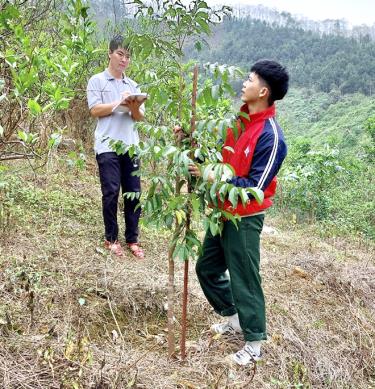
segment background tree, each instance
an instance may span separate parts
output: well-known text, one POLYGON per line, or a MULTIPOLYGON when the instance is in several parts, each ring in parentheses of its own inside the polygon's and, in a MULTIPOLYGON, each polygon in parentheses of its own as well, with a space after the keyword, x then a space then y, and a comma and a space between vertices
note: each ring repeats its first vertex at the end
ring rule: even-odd
POLYGON ((238 18, 234 17, 224 19, 222 23, 213 28, 213 33, 207 41, 208 49, 197 52, 190 46, 186 51, 188 57, 197 57, 203 61, 220 62, 227 62, 232 65, 241 66, 244 70, 252 63, 263 58, 273 58, 284 64, 291 70, 293 86, 313 88, 318 91, 328 92, 335 86, 343 94, 359 92, 372 96, 374 90, 375 68, 373 59, 375 54, 375 42, 371 40, 360 40, 334 33, 326 34, 304 30, 300 25, 288 22, 284 24, 267 22, 263 20, 256 19, 252 16, 238 18), (247 35, 243 35, 243 31, 247 31, 247 35), (251 35, 251 39, 246 38, 251 35))
POLYGON ((58 145, 65 126, 56 121, 56 112, 68 109, 71 101, 78 95, 84 95, 83 88, 87 80, 88 63, 92 61, 96 54, 92 39, 94 28, 93 22, 89 20, 86 6, 79 0, 70 0, 66 2, 45 1, 39 2, 37 8, 27 2, 13 3, 6 2, 2 7, 0 21, 1 48, 0 57, 0 88, 2 95, 0 103, 3 114, 0 120, 0 160, 23 158, 32 158, 40 156, 41 147, 58 145))

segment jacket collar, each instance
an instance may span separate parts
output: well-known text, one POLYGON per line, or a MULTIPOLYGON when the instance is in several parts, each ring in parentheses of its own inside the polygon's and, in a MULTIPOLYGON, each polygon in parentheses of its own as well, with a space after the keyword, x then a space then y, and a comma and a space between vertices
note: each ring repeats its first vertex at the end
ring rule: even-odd
MULTIPOLYGON (((250 112, 250 120, 251 123, 267 119, 275 116, 276 112, 275 104, 272 105, 265 110, 252 114, 250 112)), ((247 104, 243 104, 240 109, 240 111, 249 114, 249 112, 247 104)), ((245 117, 241 117, 241 120, 246 124, 250 122, 245 117)))

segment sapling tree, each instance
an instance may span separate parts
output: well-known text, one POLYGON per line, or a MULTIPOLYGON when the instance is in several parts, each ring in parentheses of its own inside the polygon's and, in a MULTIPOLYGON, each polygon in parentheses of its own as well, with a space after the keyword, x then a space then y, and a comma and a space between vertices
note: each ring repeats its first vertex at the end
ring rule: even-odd
MULTIPOLYGON (((227 8, 215 12, 203 1, 196 0, 185 6, 181 1, 156 2, 155 6, 149 6, 137 0, 138 15, 149 15, 148 33, 127 32, 134 48, 133 72, 142 74, 145 91, 149 93, 147 121, 139 125, 146 138, 138 145, 127 146, 120 142, 111 141, 112 148, 118 153, 128 153, 139 157, 142 162, 142 174, 147 185, 141 200, 144 224, 172 231, 168 253, 169 271, 168 302, 168 352, 171 357, 175 352, 174 319, 174 258, 183 261, 196 257, 202 247, 197 235, 198 221, 203 219, 205 228, 209 228, 214 235, 223 231, 223 217, 236 223, 238 217, 221 209, 220 204, 228 197, 234 208, 239 201, 248 202, 248 192, 261 202, 263 193, 255 188, 238 188, 225 181, 233 175, 232 167, 222 163, 220 151, 228 126, 237 130, 239 123, 237 116, 232 114, 230 101, 225 97, 234 94, 229 80, 242 75, 239 69, 225 65, 207 64, 198 68, 193 62, 183 63, 183 48, 187 39, 199 39, 202 34, 209 33, 209 25, 221 19, 227 8), (188 164, 199 163, 203 176, 197 180, 189 176, 188 164), (172 127, 178 123, 187 136, 177 140, 173 135, 172 127), (208 180, 208 176, 213 174, 216 180, 212 183, 208 180), (144 66, 146 56, 148 60, 144 66)), ((187 328, 183 328, 181 348, 183 359, 185 355, 184 335, 187 328)), ((127 193, 128 198, 134 198, 141 193, 127 193)), ((187 277, 185 277, 185 292, 187 285, 187 277)))

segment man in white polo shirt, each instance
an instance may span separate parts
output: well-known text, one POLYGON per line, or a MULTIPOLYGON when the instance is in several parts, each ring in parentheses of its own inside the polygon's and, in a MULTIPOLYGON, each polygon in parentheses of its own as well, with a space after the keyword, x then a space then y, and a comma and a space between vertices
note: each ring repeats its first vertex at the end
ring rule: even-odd
MULTIPOLYGON (((110 41, 108 54, 109 58, 108 68, 102 72, 91 77, 87 87, 87 97, 89 109, 92 116, 98 118, 95 134, 95 150, 99 171, 102 193, 103 216, 105 228, 105 247, 118 256, 123 256, 124 252, 118 240, 118 234, 119 230, 117 220, 118 199, 121 187, 122 193, 129 192, 140 192, 140 176, 136 174, 139 167, 139 162, 137 158, 132 158, 126 153, 118 156, 109 145, 110 140, 121 141, 126 145, 139 144, 139 135, 133 124, 144 118, 144 107, 142 103, 136 100, 131 100, 123 103, 126 112, 111 112, 123 98, 131 94, 141 92, 136 82, 126 76, 125 72, 130 62, 130 51, 122 36, 118 35, 110 41)), ((144 258, 144 253, 138 242, 138 225, 140 214, 140 207, 136 208, 139 203, 138 199, 131 200, 124 197, 125 239, 126 243, 132 254, 139 258, 144 258)))

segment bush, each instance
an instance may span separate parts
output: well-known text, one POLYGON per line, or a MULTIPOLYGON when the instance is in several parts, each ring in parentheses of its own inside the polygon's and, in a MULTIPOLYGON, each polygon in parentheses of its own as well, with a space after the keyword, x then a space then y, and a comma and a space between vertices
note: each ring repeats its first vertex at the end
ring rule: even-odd
POLYGON ((371 239, 375 239, 375 211, 373 201, 375 195, 372 181, 375 171, 374 164, 364 155, 362 159, 355 158, 339 149, 334 149, 328 146, 313 148, 309 140, 305 138, 298 138, 290 145, 289 154, 284 167, 279 177, 282 188, 282 194, 276 200, 276 207, 278 211, 294 213, 297 217, 297 221, 310 223, 317 222, 329 228, 330 233, 341 234, 363 234, 371 239))

